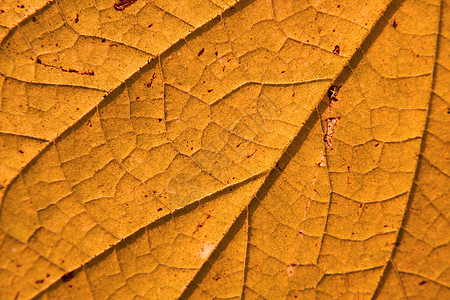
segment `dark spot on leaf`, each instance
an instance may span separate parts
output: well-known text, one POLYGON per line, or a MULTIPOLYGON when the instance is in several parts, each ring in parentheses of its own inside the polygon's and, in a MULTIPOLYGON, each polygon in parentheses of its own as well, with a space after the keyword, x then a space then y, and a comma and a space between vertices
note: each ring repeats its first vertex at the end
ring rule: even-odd
POLYGON ((422 281, 418 284, 422 286, 423 285, 427 283, 427 281, 423 280, 425 281, 422 281))
POLYGON ((156 74, 157 73, 153 73, 152 75, 152 79, 151 77, 149 84, 148 82, 146 85, 149 89, 152 85, 154 78, 155 80, 156 74))
POLYGON ((36 62, 41 65, 55 69, 58 69, 64 72, 72 73, 76 73, 82 75, 88 75, 92 76, 94 75, 94 71, 92 70, 84 71, 80 71, 70 68, 67 69, 60 66, 56 66, 44 63, 38 58, 37 58, 36 62))
POLYGON ((42 280, 36 280, 35 283, 38 284, 42 284, 44 281, 44 279, 40 279, 42 280))
POLYGON ((398 24, 394 18, 393 24, 392 22, 392 25, 394 29, 397 28, 398 24))
POLYGON ((147 27, 147 28, 151 28, 153 25, 153 23, 150 23, 147 27))
POLYGON ((121 11, 125 9, 127 7, 131 5, 137 1, 138 0, 120 0, 114 4, 114 8, 117 10, 121 11))
POLYGON ((80 15, 76 14, 76 18, 74 20, 75 23, 78 23, 79 21, 79 16, 80 15))
POLYGON ((209 89, 208 92, 209 93, 213 91, 213 89, 209 89))
POLYGON ((161 122, 163 120, 160 118, 159 117, 158 122, 161 122))
POLYGON ((158 208, 157 211, 162 211, 162 208, 158 208))
POLYGON ((104 38, 100 41, 103 43, 107 40, 104 38))
POLYGON ((337 96, 341 87, 342 86, 334 86, 334 85, 329 88, 327 95, 330 101, 338 101, 337 96))
POLYGON ((379 143, 375 144, 375 147, 378 147, 379 145, 379 143))
POLYGON ((337 45, 336 45, 333 51, 333 54, 339 54, 340 52, 340 47, 337 45))
POLYGON ((255 151, 251 154, 246 156, 246 158, 249 158, 254 155, 257 151, 257 149, 255 149, 255 151))
POLYGON ((25 152, 22 150, 18 150, 19 153, 23 154, 25 152))
POLYGON ((205 49, 203 48, 199 51, 198 56, 200 56, 204 53, 205 49))
POLYGON ((33 16, 32 19, 33 22, 36 22, 37 20, 35 16, 33 16))

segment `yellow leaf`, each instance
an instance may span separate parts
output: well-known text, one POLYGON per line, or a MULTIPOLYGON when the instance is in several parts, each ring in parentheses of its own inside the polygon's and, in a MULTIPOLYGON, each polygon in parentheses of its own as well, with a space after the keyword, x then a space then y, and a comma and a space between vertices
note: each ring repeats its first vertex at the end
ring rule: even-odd
POLYGON ((0 99, 0 241, 0 299, 19 299, 248 298, 279 299, 450 298, 449 153, 449 48, 448 3, 434 0, 374 1, 188 0, 126 0, 82 1, 59 0, 46 3, 4 3, 0 15, 0 99))

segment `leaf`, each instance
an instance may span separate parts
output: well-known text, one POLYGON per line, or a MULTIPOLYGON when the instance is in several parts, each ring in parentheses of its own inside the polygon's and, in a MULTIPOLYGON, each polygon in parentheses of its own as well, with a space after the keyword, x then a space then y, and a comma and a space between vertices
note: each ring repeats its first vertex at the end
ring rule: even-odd
POLYGON ((298 1, 137 1, 106 1, 95 5, 65 1, 51 2, 11 29, 1 44, 2 107, 0 116, 2 181, 6 185, 0 211, 0 294, 4 299, 23 298, 165 298, 360 298, 449 297, 448 256, 448 131, 448 27, 446 23, 447 3, 411 1, 306 2, 298 1))

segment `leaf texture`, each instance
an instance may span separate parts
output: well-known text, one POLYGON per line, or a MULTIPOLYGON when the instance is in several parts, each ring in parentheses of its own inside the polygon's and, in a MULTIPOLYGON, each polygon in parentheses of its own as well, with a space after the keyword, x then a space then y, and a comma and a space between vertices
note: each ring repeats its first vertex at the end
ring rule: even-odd
POLYGON ((36 299, 229 298, 298 299, 325 298, 449 298, 449 238, 448 83, 448 3, 436 1, 237 1, 124 1, 76 2, 63 0, 40 5, 25 19, 6 17, 8 31, 0 46, 1 97, 0 126, 2 201, 0 215, 0 297, 6 299, 36 299))

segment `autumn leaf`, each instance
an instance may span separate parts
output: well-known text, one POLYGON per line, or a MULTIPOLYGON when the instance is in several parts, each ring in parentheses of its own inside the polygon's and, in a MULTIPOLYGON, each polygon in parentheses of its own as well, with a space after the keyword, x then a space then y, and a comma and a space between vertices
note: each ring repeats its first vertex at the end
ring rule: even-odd
POLYGON ((0 299, 90 299, 173 298, 354 299, 450 298, 449 153, 449 5, 444 1, 370 1, 194 0, 172 1, 160 0, 44 1, 4 2, 0 8, 0 82, 1 88, 0 133, 0 299))

